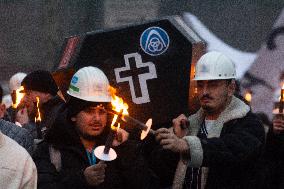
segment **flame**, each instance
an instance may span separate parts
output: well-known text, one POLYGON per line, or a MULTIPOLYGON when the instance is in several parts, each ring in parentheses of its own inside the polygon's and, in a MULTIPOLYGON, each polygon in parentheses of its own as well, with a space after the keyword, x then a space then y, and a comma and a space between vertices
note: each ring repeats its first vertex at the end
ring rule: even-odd
POLYGON ((117 112, 120 113, 122 110, 122 115, 127 115, 129 114, 127 110, 128 108, 128 104, 126 103, 124 103, 123 99, 115 95, 116 91, 113 87, 110 87, 110 91, 112 99, 111 98, 112 109, 117 112))
POLYGON ((280 93, 279 100, 283 102, 284 102, 284 82, 280 91, 280 93))
POLYGON ((35 122, 39 122, 37 121, 41 122, 41 114, 39 108, 39 101, 40 101, 39 97, 36 97, 37 103, 36 104, 37 110, 37 114, 35 118, 35 122))
MULTIPOLYGON (((112 106, 112 110, 113 110, 118 113, 121 113, 122 111, 122 115, 127 115, 129 114, 127 110, 128 108, 128 104, 126 103, 124 103, 123 99, 115 95, 116 91, 113 87, 110 87, 111 96, 112 96, 111 102, 112 106)), ((114 127, 114 126, 117 121, 118 115, 114 115, 111 125, 111 129, 116 130, 114 129, 118 130, 120 126, 120 124, 119 122, 117 127, 114 127)))
POLYGON ((118 132, 120 128, 120 123, 118 123, 118 125, 116 129, 117 129, 118 132))
POLYGON ((116 130, 116 127, 114 126, 117 120, 118 116, 119 115, 114 115, 111 125, 111 129, 114 130, 116 130))
POLYGON ((245 98, 247 102, 251 102, 252 98, 252 94, 250 92, 246 92, 245 97, 245 98))
POLYGON ((24 93, 19 92, 25 89, 24 88, 22 85, 20 88, 16 90, 16 98, 15 105, 13 102, 12 106, 13 108, 17 108, 21 100, 24 96, 24 93))
POLYGON ((128 109, 128 105, 127 104, 123 102, 123 99, 119 97, 114 95, 112 98, 111 102, 112 106, 112 109, 117 112, 118 112, 118 113, 122 111, 122 115, 127 115, 129 114, 127 110, 128 109))

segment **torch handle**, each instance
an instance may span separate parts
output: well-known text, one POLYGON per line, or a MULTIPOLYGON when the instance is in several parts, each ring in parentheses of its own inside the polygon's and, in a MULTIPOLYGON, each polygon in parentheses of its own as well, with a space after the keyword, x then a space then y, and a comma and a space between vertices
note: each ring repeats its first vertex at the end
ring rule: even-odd
POLYGON ((182 119, 180 123, 182 123, 180 125, 181 129, 185 129, 189 127, 189 121, 185 119, 182 119))
POLYGON ((122 118, 123 121, 128 122, 139 128, 141 130, 142 130, 146 131, 148 127, 142 122, 138 121, 138 120, 133 118, 133 117, 127 115, 123 115, 122 118))
POLYGON ((39 123, 37 122, 35 122, 36 126, 37 137, 38 139, 42 139, 43 137, 42 136, 41 127, 39 123))
POLYGON ((151 129, 149 130, 149 134, 154 135, 155 135, 156 131, 155 133, 155 130, 151 129))
POLYGON ((104 154, 108 154, 111 147, 116 134, 116 132, 115 131, 111 129, 109 134, 108 135, 105 145, 104 152, 104 154))

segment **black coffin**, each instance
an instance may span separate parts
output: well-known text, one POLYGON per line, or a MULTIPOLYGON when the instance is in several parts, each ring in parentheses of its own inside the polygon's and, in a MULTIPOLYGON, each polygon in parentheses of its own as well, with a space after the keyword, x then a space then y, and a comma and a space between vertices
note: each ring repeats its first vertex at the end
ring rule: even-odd
POLYGON ((65 46, 62 50, 62 56, 56 68, 60 68, 65 67, 77 70, 86 66, 94 66, 100 68, 107 76, 111 85, 117 89, 117 95, 123 98, 129 106, 129 112, 131 116, 145 123, 149 118, 153 118, 153 128, 172 126, 170 121, 181 113, 185 113, 189 111, 190 87, 190 80, 193 76, 193 72, 192 68, 195 60, 203 54, 204 45, 200 38, 189 28, 184 23, 179 17, 170 17, 168 18, 159 20, 106 31, 100 31, 90 32, 85 35, 71 37, 66 39, 65 46))

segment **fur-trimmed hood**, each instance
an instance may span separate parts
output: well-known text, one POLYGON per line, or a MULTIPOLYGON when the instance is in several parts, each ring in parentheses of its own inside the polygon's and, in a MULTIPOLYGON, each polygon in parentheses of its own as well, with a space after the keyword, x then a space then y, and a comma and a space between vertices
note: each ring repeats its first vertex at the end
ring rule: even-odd
MULTIPOLYGON (((208 134, 207 138, 219 137, 224 124, 225 123, 232 120, 240 118, 243 118, 250 111, 250 107, 244 103, 244 102, 237 98, 238 97, 233 96, 231 101, 229 105, 226 108, 220 115, 218 118, 214 123, 214 124, 212 132, 208 134)), ((202 108, 197 112, 198 113, 192 115, 188 118, 190 121, 190 135, 195 136, 196 136, 204 119, 204 112, 202 108)))

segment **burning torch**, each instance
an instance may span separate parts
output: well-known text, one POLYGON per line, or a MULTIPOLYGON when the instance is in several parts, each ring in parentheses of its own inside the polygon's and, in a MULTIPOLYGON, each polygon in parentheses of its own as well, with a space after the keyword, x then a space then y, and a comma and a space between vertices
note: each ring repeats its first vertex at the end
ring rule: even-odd
POLYGON ((151 129, 152 124, 152 120, 153 119, 149 118, 145 125, 143 122, 142 122, 128 115, 124 114, 117 113, 113 111, 109 111, 109 113, 114 114, 121 120, 130 124, 142 131, 140 137, 141 140, 145 139, 148 134, 155 134, 155 131, 151 129))
POLYGON ((114 115, 115 119, 120 121, 121 120, 125 122, 127 122, 131 124, 142 131, 140 138, 142 141, 148 134, 149 133, 154 134, 155 132, 151 129, 152 123, 152 119, 149 119, 145 124, 138 120, 133 118, 134 117, 129 116, 129 114, 127 110, 128 109, 128 105, 127 104, 123 102, 123 99, 117 96, 113 95, 112 98, 112 103, 113 109, 107 112, 114 115))
POLYGON ((283 83, 281 90, 280 96, 279 107, 279 113, 282 114, 283 113, 284 99, 284 85, 283 83))
POLYGON ((111 102, 112 106, 112 110, 111 110, 107 112, 111 114, 114 116, 111 125, 111 130, 107 138, 106 142, 104 146, 100 146, 95 149, 94 152, 97 158, 106 161, 111 161, 115 159, 116 159, 117 155, 115 151, 111 147, 114 139, 120 126, 120 121, 128 122, 132 123, 137 127, 142 130, 141 136, 141 140, 142 140, 146 137, 149 132, 154 133, 154 131, 151 131, 152 119, 149 119, 146 124, 143 123, 133 118, 128 115, 129 114, 127 110, 128 109, 128 105, 127 104, 123 102, 122 98, 120 98, 117 96, 113 95, 112 98, 111 102), (117 127, 113 126, 117 123, 117 127))
MULTIPOLYGON (((114 149, 112 148, 111 148, 113 141, 116 136, 120 126, 120 123, 117 123, 118 119, 118 113, 112 115, 114 115, 111 125, 111 129, 104 146, 98 146, 94 151, 96 157, 101 160, 106 161, 111 161, 115 159, 116 159, 117 155, 114 149), (118 126, 116 128, 115 126, 116 122, 118 126)), ((127 108, 128 110, 128 105, 125 103, 122 102, 124 101, 120 98, 114 95, 113 94, 111 102, 113 110, 113 111, 118 112, 119 112, 122 114, 128 114, 127 108)))
POLYGON ((36 102, 37 100, 36 105, 36 113, 35 120, 37 135, 38 139, 42 139, 42 134, 40 126, 41 119, 41 115, 39 107, 39 103, 40 101, 39 97, 36 97, 36 102))
POLYGON ((106 142, 104 146, 98 146, 94 151, 96 157, 101 160, 106 161, 111 161, 115 159, 116 159, 117 155, 114 149, 112 148, 111 148, 113 141, 116 136, 120 126, 119 122, 117 127, 114 126, 117 121, 117 117, 118 116, 114 115, 111 125, 111 129, 110 132, 107 137, 106 142))
POLYGON ((22 85, 19 89, 15 90, 13 90, 11 97, 12 95, 12 107, 16 109, 18 106, 20 102, 24 95, 24 93, 19 92, 24 90, 24 88, 22 85))
POLYGON ((245 94, 244 99, 245 97, 245 99, 250 105, 252 98, 252 93, 249 89, 245 94))
POLYGON ((14 122, 15 122, 16 116, 17 110, 18 112, 18 107, 20 103, 22 98, 24 97, 24 93, 22 93, 20 92, 24 90, 24 88, 22 85, 19 89, 15 90, 13 90, 11 94, 12 102, 12 106, 11 121, 14 122))

